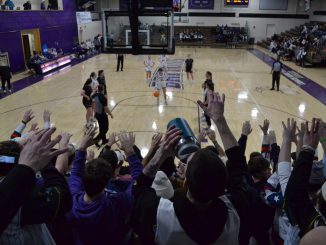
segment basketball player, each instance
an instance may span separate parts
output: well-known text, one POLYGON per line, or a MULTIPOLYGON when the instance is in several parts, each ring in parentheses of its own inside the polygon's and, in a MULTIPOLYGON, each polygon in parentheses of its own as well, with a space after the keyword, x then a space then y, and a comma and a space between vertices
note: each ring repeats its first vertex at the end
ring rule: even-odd
POLYGON ((94 93, 95 93, 99 84, 97 78, 97 76, 95 72, 92 72, 90 76, 90 78, 92 81, 91 86, 94 93))
POLYGON ((165 55, 161 55, 159 56, 160 68, 162 68, 165 73, 167 73, 167 63, 168 57, 165 55))
POLYGON ((185 61, 186 68, 187 80, 189 80, 189 76, 191 76, 191 80, 193 80, 193 59, 189 57, 191 56, 188 53, 187 59, 185 61))
POLYGON ((146 79, 149 80, 151 79, 151 76, 153 68, 155 64, 152 60, 150 56, 148 56, 147 60, 144 61, 146 75, 146 79))
POLYGON ((166 76, 166 72, 165 74, 162 68, 159 68, 158 70, 156 84, 156 89, 158 90, 159 94, 159 96, 157 98, 157 105, 159 105, 159 100, 160 92, 162 89, 164 98, 165 102, 165 105, 169 105, 167 104, 166 87, 166 81, 167 77, 166 76))
POLYGON ((92 97, 93 90, 91 84, 92 84, 92 80, 90 77, 85 83, 82 89, 81 94, 81 95, 83 98, 82 102, 86 110, 86 126, 84 127, 88 128, 91 124, 91 120, 93 116, 92 100, 91 96, 92 97))
POLYGON ((282 67, 283 66, 281 62, 280 61, 280 56, 277 56, 277 59, 273 64, 271 72, 272 76, 272 88, 269 90, 275 90, 275 81, 277 86, 277 91, 279 91, 280 82, 280 78, 282 67))
POLYGON ((104 70, 100 70, 98 71, 98 75, 97 79, 99 84, 104 86, 104 95, 107 96, 106 82, 105 79, 104 70))

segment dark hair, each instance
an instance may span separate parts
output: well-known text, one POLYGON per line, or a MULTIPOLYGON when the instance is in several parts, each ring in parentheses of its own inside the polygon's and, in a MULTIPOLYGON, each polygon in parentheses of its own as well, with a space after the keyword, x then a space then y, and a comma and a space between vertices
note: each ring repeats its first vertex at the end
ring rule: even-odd
POLYGON ((93 71, 90 75, 90 79, 91 78, 97 74, 94 72, 93 71))
POLYGON ((90 78, 88 78, 85 83, 85 85, 90 85, 92 83, 92 79, 90 78))
POLYGON ((208 80, 206 84, 206 88, 207 88, 212 91, 214 91, 214 83, 212 81, 208 80))
POLYGON ((141 162, 143 159, 142 155, 141 154, 141 150, 135 145, 134 144, 133 148, 136 155, 141 162))
POLYGON ((99 70, 98 72, 98 76, 100 76, 103 72, 104 74, 104 70, 99 70))
POLYGON ((270 168, 270 164, 268 160, 260 156, 261 157, 257 156, 250 159, 248 163, 248 167, 250 174, 256 178, 261 179, 263 171, 268 170, 266 169, 270 168))
POLYGON ((91 197, 101 193, 113 175, 113 170, 111 166, 108 162, 103 159, 98 158, 91 161, 87 163, 85 169, 83 177, 83 182, 86 194, 90 196, 91 197))
POLYGON ((164 172, 167 176, 168 177, 172 176, 173 174, 176 170, 175 161, 174 163, 175 157, 173 156, 168 158, 163 162, 163 163, 160 168, 160 170, 164 172))
POLYGON ((118 167, 118 158, 115 152, 112 150, 106 145, 102 150, 99 155, 99 158, 103 159, 109 163, 112 166, 113 170, 118 167))
POLYGON ((212 74, 209 70, 208 72, 207 70, 206 75, 210 75, 208 76, 212 77, 212 74))
POLYGON ((250 155, 249 159, 251 160, 252 158, 261 157, 262 157, 262 154, 259 152, 252 152, 250 155))
POLYGON ((163 70, 164 69, 160 68, 159 67, 158 72, 162 72, 163 70))
POLYGON ((211 145, 210 145, 205 148, 209 150, 210 150, 217 154, 218 156, 219 154, 219 153, 216 147, 211 145))
POLYGON ((22 149, 22 147, 19 143, 12 141, 2 141, 4 142, 0 142, 0 155, 10 156, 15 158, 15 164, 1 164, 0 162, 0 175, 4 176, 8 174, 9 172, 15 165, 18 161, 19 156, 22 149))
POLYGON ((227 182, 228 177, 226 168, 224 164, 217 154, 212 151, 208 149, 202 149, 197 151, 188 164, 186 175, 187 183, 189 191, 194 199, 199 202, 205 203, 218 197, 224 194, 227 182))

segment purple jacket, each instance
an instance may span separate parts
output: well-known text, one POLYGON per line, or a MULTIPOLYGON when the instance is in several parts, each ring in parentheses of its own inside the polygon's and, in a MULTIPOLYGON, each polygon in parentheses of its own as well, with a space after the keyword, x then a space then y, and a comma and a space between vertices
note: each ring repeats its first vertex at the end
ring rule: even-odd
POLYGON ((91 203, 85 203, 83 199, 84 193, 84 189, 82 181, 82 176, 84 172, 86 157, 86 152, 82 151, 77 151, 69 182, 69 186, 73 197, 73 206, 71 212, 66 216, 72 227, 75 244, 125 244, 124 239, 126 232, 126 221, 131 213, 132 205, 132 195, 131 193, 133 184, 142 171, 142 164, 136 155, 128 157, 132 179, 131 183, 125 192, 123 192, 111 195, 104 193, 95 201, 91 203))

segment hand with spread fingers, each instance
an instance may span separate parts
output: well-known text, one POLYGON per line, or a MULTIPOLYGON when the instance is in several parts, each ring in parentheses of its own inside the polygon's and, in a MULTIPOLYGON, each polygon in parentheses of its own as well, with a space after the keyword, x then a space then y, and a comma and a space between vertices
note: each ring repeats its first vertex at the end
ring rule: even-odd
POLYGON ((260 128, 264 134, 265 135, 269 134, 268 133, 270 123, 268 119, 265 119, 263 125, 259 125, 260 128))
POLYGON ((224 117, 225 94, 220 95, 219 93, 215 93, 210 91, 208 94, 208 104, 206 107, 205 104, 201 101, 197 101, 198 104, 207 116, 209 117, 215 122, 220 121, 218 120, 224 117))
POLYGON ((97 127, 93 126, 93 125, 87 129, 81 141, 78 149, 82 151, 86 151, 87 149, 88 148, 94 144, 94 143, 93 139, 96 133, 97 129, 97 127))
POLYGON ((242 134, 248 137, 251 133, 252 132, 252 128, 250 122, 251 121, 246 121, 243 123, 242 130, 242 134))
POLYGON ((50 140, 51 136, 55 132, 56 128, 49 128, 51 129, 42 130, 32 135, 28 140, 20 154, 19 160, 19 164, 26 165, 30 167, 36 172, 44 168, 49 162, 53 158, 69 150, 67 148, 52 151, 52 149, 57 143, 59 143, 62 137, 61 135, 57 136, 54 140, 50 140))
POLYGON ((126 156, 128 157, 134 155, 135 153, 133 147, 135 144, 135 136, 132 132, 128 133, 124 131, 120 133, 119 138, 120 143, 118 144, 117 142, 118 147, 123 151, 124 151, 126 156))
POLYGON ((22 122, 26 124, 28 123, 34 118, 33 111, 30 109, 31 110, 27 110, 24 114, 22 122))
POLYGON ((305 133, 303 139, 303 144, 304 146, 308 146, 315 150, 317 147, 319 143, 319 129, 320 121, 315 118, 313 118, 310 128, 310 131, 308 122, 306 122, 305 133))

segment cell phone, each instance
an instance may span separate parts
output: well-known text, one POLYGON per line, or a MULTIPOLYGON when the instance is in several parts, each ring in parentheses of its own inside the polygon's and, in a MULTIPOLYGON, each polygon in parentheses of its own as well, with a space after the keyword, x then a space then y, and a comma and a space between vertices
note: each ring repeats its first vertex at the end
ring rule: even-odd
POLYGON ((14 164, 16 162, 16 158, 12 156, 8 156, 0 155, 0 164, 14 164))

